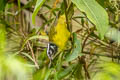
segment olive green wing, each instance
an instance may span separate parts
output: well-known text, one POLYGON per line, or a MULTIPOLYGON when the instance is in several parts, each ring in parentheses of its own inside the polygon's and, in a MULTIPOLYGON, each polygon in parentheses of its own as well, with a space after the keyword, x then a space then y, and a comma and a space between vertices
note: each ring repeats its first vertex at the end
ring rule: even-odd
POLYGON ((55 28, 57 24, 58 18, 56 16, 56 20, 55 18, 54 22, 50 28, 49 35, 49 42, 53 42, 54 35, 57 33, 55 29, 55 28))

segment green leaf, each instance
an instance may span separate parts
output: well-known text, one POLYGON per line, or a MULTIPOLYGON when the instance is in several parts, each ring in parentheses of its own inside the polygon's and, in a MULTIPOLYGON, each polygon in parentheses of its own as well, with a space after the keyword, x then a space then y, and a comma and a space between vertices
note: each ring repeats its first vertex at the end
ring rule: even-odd
POLYGON ((48 70, 46 67, 44 67, 36 71, 34 75, 33 76, 33 80, 45 80, 46 74, 48 70))
POLYGON ((119 64, 106 62, 107 63, 103 63, 99 65, 99 71, 97 71, 97 72, 93 78, 92 80, 120 80, 120 75, 119 77, 120 71, 120 65, 119 64))
POLYGON ((101 38, 102 39, 104 39, 104 36, 106 32, 108 29, 108 17, 107 12, 103 9, 105 8, 103 8, 94 0, 72 0, 72 2, 76 5, 78 9, 86 13, 86 14, 88 18, 92 23, 96 25, 97 31, 98 31, 101 38))
POLYGON ((18 10, 20 10, 21 6, 20 2, 21 4, 20 0, 16 1, 18 2, 18 10))
POLYGON ((75 75, 76 80, 84 80, 84 78, 82 72, 82 67, 83 65, 79 63, 78 64, 74 73, 75 75))
POLYGON ((22 61, 25 61, 21 59, 20 61, 18 57, 16 58, 17 57, 8 56, 10 57, 6 57, 4 60, 5 62, 4 63, 5 67, 3 69, 3 73, 4 71, 7 73, 4 73, 10 77, 6 77, 9 78, 11 77, 13 80, 29 80, 30 79, 30 75, 32 74, 30 74, 32 71, 30 67, 27 67, 25 62, 22 61))
POLYGON ((4 10, 6 4, 6 0, 0 0, 0 11, 4 10))
POLYGON ((20 8, 20 3, 19 5, 19 9, 16 13, 16 16, 18 14, 23 10, 27 8, 31 8, 32 5, 35 4, 35 0, 32 0, 27 3, 27 4, 20 8))
POLYGON ((34 58, 33 60, 32 58, 28 53, 22 52, 20 53, 27 57, 32 61, 34 62, 34 58))
POLYGON ((58 80, 62 79, 63 78, 69 74, 71 71, 72 73, 73 67, 74 69, 76 65, 77 67, 77 64, 73 64, 71 65, 67 68, 63 70, 61 70, 61 71, 57 73, 57 76, 58 80))
POLYGON ((49 80, 49 77, 51 73, 54 69, 52 68, 48 70, 45 76, 45 79, 43 80, 49 80))
POLYGON ((109 0, 96 0, 101 6, 105 8, 106 6, 107 8, 108 4, 110 4, 109 0))
POLYGON ((77 37, 76 33, 73 33, 74 41, 74 47, 75 47, 72 52, 72 53, 67 56, 66 61, 71 61, 77 58, 77 57, 82 55, 81 52, 81 44, 79 39, 77 39, 77 37))
POLYGON ((35 24, 35 18, 39 10, 46 0, 37 0, 34 11, 32 15, 32 23, 35 24))
POLYGON ((5 29, 5 25, 0 23, 0 54, 3 54, 4 53, 5 43, 6 42, 5 37, 6 32, 5 29))
POLYGON ((73 3, 71 3, 68 9, 67 14, 68 19, 69 21, 72 17, 74 13, 74 7, 73 3))

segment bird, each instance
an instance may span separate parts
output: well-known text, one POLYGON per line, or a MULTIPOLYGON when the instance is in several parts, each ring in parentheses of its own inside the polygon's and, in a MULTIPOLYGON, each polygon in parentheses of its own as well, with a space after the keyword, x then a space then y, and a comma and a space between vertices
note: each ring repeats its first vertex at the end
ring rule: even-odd
POLYGON ((52 26, 51 26, 49 34, 49 42, 47 46, 47 55, 50 60, 53 60, 53 56, 58 52, 64 51, 68 41, 69 41, 70 36, 70 32, 67 27, 66 21, 66 17, 64 13, 62 16, 61 14, 56 23, 56 25, 52 26))

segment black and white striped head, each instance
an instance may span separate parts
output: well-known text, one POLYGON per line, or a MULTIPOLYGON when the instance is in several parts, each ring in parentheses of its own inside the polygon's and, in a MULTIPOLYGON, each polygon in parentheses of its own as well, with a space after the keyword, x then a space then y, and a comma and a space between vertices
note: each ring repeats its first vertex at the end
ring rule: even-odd
POLYGON ((48 56, 50 60, 52 60, 54 55, 55 55, 58 49, 58 47, 53 43, 48 43, 47 50, 47 56, 48 56))

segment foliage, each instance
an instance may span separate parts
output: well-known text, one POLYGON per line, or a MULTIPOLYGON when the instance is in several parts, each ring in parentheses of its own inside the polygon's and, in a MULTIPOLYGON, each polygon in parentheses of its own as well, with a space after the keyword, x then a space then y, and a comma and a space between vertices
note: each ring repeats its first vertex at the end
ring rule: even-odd
POLYGON ((13 56, 14 55, 9 55, 5 52, 5 44, 6 46, 5 42, 6 44, 5 40, 6 41, 5 37, 6 37, 5 25, 1 23, 0 26, 0 38, 1 36, 0 41, 0 45, 1 43, 0 48, 0 57, 1 55, 0 61, 1 65, 0 63, 0 80, 8 79, 6 80, 10 79, 8 80, 22 80, 20 79, 25 80, 29 80, 30 78, 29 73, 30 75, 31 70, 25 65, 27 63, 25 63, 22 61, 21 61, 13 56), (6 53, 7 55, 5 55, 6 53))
POLYGON ((104 35, 108 29, 108 16, 105 10, 94 0, 88 0, 90 1, 86 0, 72 0, 72 1, 81 11, 85 12, 89 20, 91 20, 91 22, 95 24, 98 31, 100 34, 102 40, 104 36, 104 35))
MULTIPOLYGON (((120 57, 120 44, 119 46, 120 39, 119 35, 120 33, 119 29, 120 29, 120 0, 29 0, 31 1, 25 0, 0 0, 0 57, 0 80, 119 80, 120 78, 119 73, 120 75, 120 67, 119 63, 120 57), (52 26, 56 26, 57 22, 59 18, 64 12, 66 19, 65 24, 66 22, 67 28, 70 32, 70 38, 64 50, 55 54, 53 60, 51 61, 46 54, 50 36, 48 35, 52 26)), ((62 40, 65 37, 61 37, 62 40)))
POLYGON ((37 14, 39 10, 46 0, 37 0, 35 7, 34 12, 32 16, 32 21, 34 25, 35 23, 35 17, 37 14))
POLYGON ((114 63, 105 63, 102 65, 99 66, 102 67, 101 71, 96 74, 93 78, 93 80, 119 80, 120 78, 119 73, 120 75, 120 66, 114 63), (114 67, 114 68, 113 69, 113 67, 114 67))

